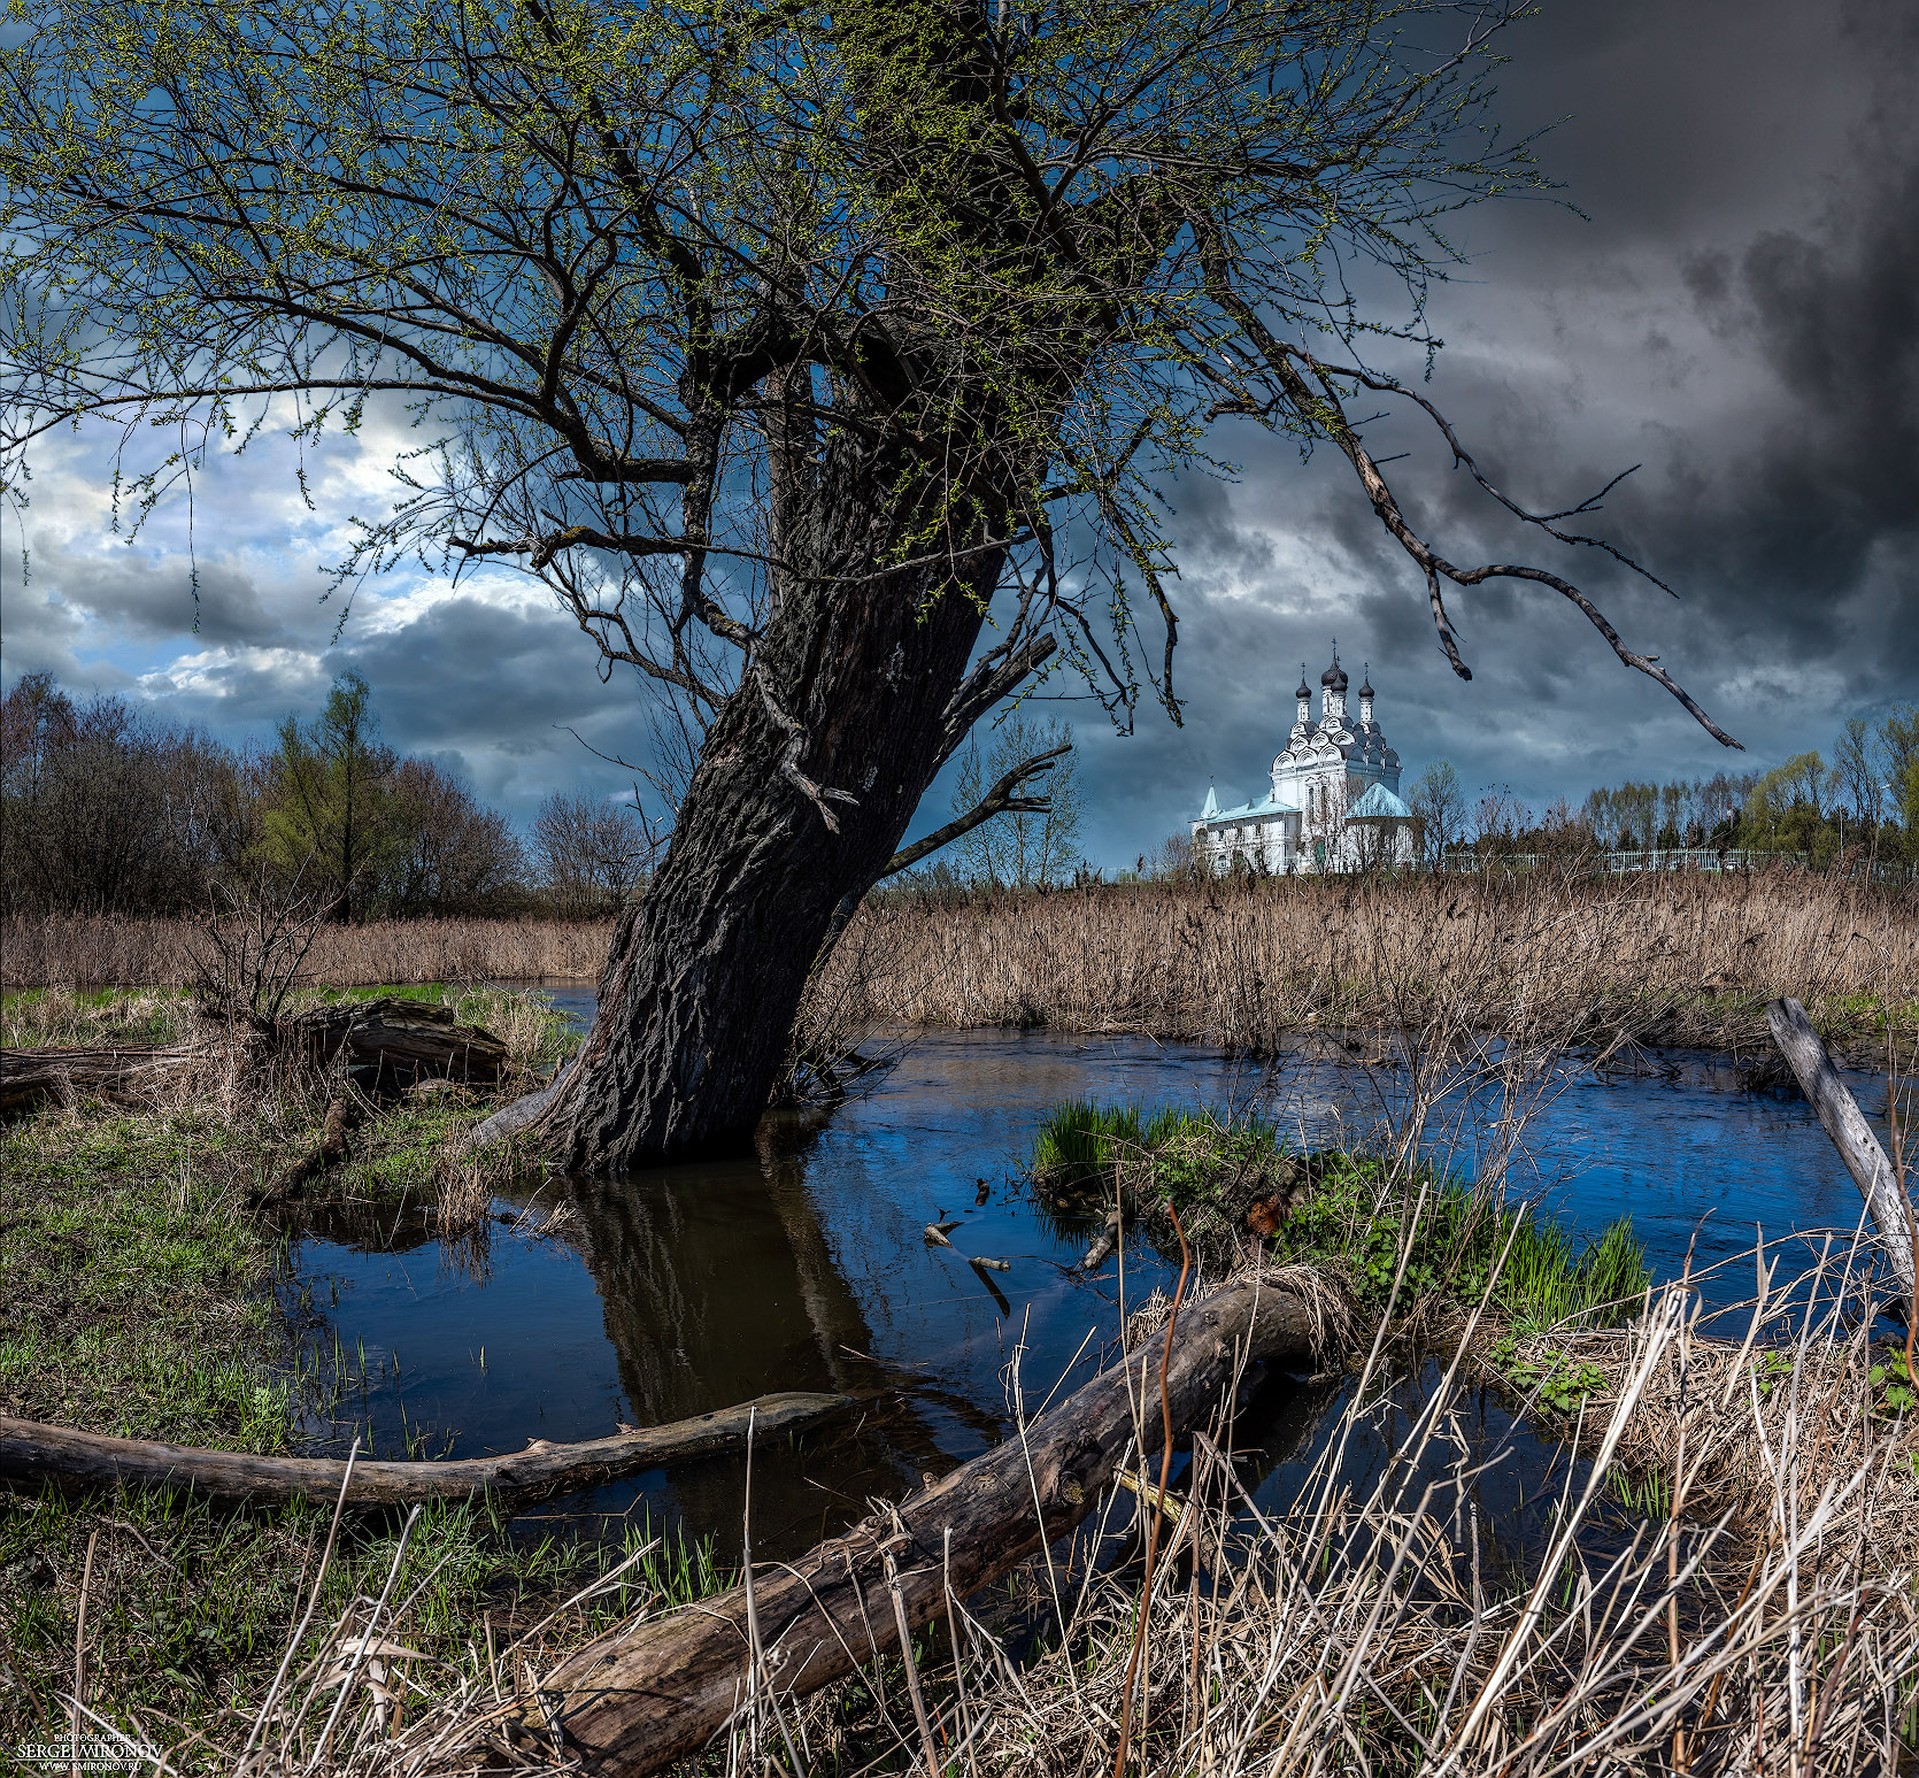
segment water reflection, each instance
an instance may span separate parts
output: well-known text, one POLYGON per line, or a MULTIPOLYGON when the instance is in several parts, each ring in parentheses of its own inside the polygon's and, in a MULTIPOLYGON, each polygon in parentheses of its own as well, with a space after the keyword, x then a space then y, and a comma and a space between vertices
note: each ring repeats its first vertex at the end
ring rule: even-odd
MULTIPOLYGON (((833 1391, 862 1396, 868 1405, 858 1424, 808 1436, 809 1462, 796 1464, 783 1446, 762 1452, 755 1473, 754 1537, 765 1544, 803 1544, 859 1513, 869 1495, 897 1495, 917 1480, 916 1464, 937 1461, 936 1448, 899 1392, 900 1379, 868 1355, 873 1337, 856 1299, 833 1262, 797 1154, 768 1145, 758 1158, 657 1169, 635 1182, 576 1181, 571 1194, 576 1246, 600 1306, 628 1419, 640 1425, 664 1423, 781 1390, 833 1391)), ((676 1472, 670 1491, 673 1510, 702 1526, 727 1528, 739 1510, 744 1463, 721 1461, 676 1472)), ((633 1494, 632 1483, 601 1491, 600 1511, 633 1494)))
MULTIPOLYGON (((754 1469, 756 1546, 790 1552, 1002 1437, 1016 1401, 1033 1411, 1107 1358, 1124 1310, 1168 1273, 1150 1253, 1092 1283, 1072 1271, 1082 1243, 1046 1224, 1018 1180, 1035 1131, 1048 1109, 1067 1098, 1260 1109, 1314 1141, 1378 1115, 1381 1081, 1351 1060, 1321 1056, 1262 1071, 1199 1047, 1033 1033, 919 1033, 890 1076, 809 1141, 789 1129, 751 1160, 655 1170, 628 1182, 568 1187, 575 1217, 561 1239, 498 1226, 484 1276, 463 1269, 434 1242, 405 1253, 358 1251, 341 1241, 302 1241, 294 1269, 319 1294, 320 1340, 366 1351, 368 1384, 321 1439, 339 1450, 357 1428, 391 1453, 404 1433, 426 1433, 430 1449, 464 1456, 675 1418, 777 1389, 837 1389, 874 1398, 864 1423, 762 1454, 754 1469), (952 1249, 927 1244, 925 1224, 954 1221, 952 1249), (965 1255, 1005 1259, 1008 1270, 978 1274, 965 1255)), ((1727 1091, 1703 1062, 1655 1080, 1579 1079, 1542 1110, 1527 1137, 1533 1170, 1524 1183, 1588 1234, 1630 1210, 1659 1275, 1749 1246, 1756 1222, 1768 1232, 1856 1220, 1858 1200, 1804 1104, 1727 1091)), ((736 1460, 617 1485, 562 1510, 619 1514, 641 1504, 737 1543, 742 1468, 736 1460)), ((1288 1500, 1345 1397, 1267 1391, 1248 1481, 1266 1501, 1288 1500)), ((1354 1462, 1385 1462, 1394 1435, 1389 1427, 1361 1435, 1354 1462)), ((1723 1281, 1728 1298, 1749 1288, 1750 1267, 1723 1281)))

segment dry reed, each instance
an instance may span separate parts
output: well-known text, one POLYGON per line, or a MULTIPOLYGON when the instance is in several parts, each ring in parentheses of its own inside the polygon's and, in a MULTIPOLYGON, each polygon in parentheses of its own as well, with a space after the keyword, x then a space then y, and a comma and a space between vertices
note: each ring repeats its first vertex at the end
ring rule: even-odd
MULTIPOLYGON (((597 979, 606 958, 611 922, 578 924, 547 920, 451 919, 322 926, 304 963, 306 979, 338 986, 515 980, 589 981, 597 979)), ((15 915, 0 925, 0 987, 8 991, 42 987, 179 986, 192 982, 197 969, 192 947, 200 923, 182 919, 15 915)))
MULTIPOLYGON (((1270 1054, 1313 1025, 1403 1026, 1441 1015, 1446 1024, 1509 1031, 1516 1009, 1584 1040, 1684 1044, 1769 1055, 1763 1003, 1784 992, 1803 998, 1829 1034, 1862 1055, 1882 1060, 1887 1017, 1909 1037, 1919 1022, 1919 890, 1887 891, 1784 868, 1719 877, 1690 873, 1600 879, 1569 875, 1284 879, 1111 886, 1045 893, 873 897, 854 919, 817 981, 802 1023, 844 1030, 878 1022, 944 1026, 1039 1026, 1206 1042, 1270 1054)), ((307 979, 334 984, 598 979, 611 925, 509 920, 446 920, 322 928, 307 963, 307 979)), ((0 988, 181 985, 194 977, 192 921, 12 916, 0 932, 0 988)))
POLYGON ((1919 998, 1919 895, 1868 889, 1801 871, 1715 876, 1684 874, 1597 879, 1555 875, 1246 880, 940 899, 880 898, 864 908, 841 941, 823 985, 861 1018, 943 1026, 1045 1026, 1094 1032, 1133 1032, 1271 1053, 1312 1025, 1403 1026, 1441 1014, 1444 1024, 1508 1030, 1516 1012, 1583 1040, 1691 1044, 1756 1054, 1769 1050, 1762 1006, 1781 992, 1800 996, 1831 1031, 1883 1057, 1884 1010, 1909 1027, 1919 998))

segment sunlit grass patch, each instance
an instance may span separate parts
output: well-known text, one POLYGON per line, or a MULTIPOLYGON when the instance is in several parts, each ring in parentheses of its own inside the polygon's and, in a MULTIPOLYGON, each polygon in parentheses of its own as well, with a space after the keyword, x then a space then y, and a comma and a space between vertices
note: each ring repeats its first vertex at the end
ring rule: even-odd
POLYGON ((79 990, 55 987, 17 991, 0 998, 0 1047, 27 1049, 34 1048, 157 1045, 178 1041, 190 1033, 196 1017, 190 996, 179 988, 105 989, 79 990))
POLYGON ((266 1156, 285 1129, 263 1107, 258 1121, 245 1129, 207 1108, 170 1112, 46 1112, 0 1128, 0 1399, 10 1412, 112 1432, 193 1442, 266 1441, 267 1450, 284 1445, 286 1411, 270 1287, 280 1242, 247 1208, 266 1156))
MULTIPOLYGON (((142 1489, 86 1500, 0 1494, 0 1744, 11 1745, 64 1720, 88 1539, 96 1539, 87 1591, 87 1638, 97 1708, 120 1723, 162 1714, 177 1724, 210 1723, 261 1691, 277 1667, 315 1582, 333 1508, 328 1500, 298 1502, 272 1510, 218 1510, 183 1491, 142 1489)), ((322 1581, 302 1657, 310 1657, 391 1583, 390 1599, 406 1611, 404 1642, 420 1659, 413 1677, 429 1684, 452 1680, 491 1630, 504 1643, 630 1555, 635 1558, 608 1590, 565 1614, 565 1628, 582 1635, 633 1612, 692 1602, 730 1583, 709 1542, 661 1536, 642 1519, 609 1543, 587 1542, 572 1532, 525 1535, 483 1501, 426 1506, 408 1532, 400 1518, 348 1514, 322 1581)))

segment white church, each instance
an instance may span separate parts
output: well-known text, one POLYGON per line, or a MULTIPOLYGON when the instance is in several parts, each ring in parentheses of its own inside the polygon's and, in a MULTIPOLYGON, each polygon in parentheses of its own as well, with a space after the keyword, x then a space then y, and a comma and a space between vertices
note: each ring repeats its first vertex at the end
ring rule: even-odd
POLYGON ((1336 872, 1412 864, 1414 857, 1413 814, 1398 794, 1402 766, 1375 719, 1369 667, 1358 693, 1358 718, 1349 721, 1346 706, 1349 681, 1334 648, 1333 664, 1321 675, 1321 712, 1315 723, 1304 667, 1297 693, 1297 715, 1287 746, 1273 761, 1267 793, 1240 806, 1222 809, 1212 788, 1192 829, 1195 860, 1219 873, 1239 863, 1274 874, 1336 872))

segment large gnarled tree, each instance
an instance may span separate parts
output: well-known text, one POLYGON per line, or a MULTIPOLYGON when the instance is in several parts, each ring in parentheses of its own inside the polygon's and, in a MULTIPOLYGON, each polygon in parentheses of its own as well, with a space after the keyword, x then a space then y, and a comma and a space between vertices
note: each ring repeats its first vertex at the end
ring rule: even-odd
MULTIPOLYGON (((1708 719, 1563 576, 1521 564, 1454 565, 1409 523, 1363 440, 1353 400, 1416 400, 1354 350, 1369 328, 1345 282, 1355 261, 1400 280, 1415 335, 1424 281, 1450 257, 1437 223, 1461 202, 1534 181, 1525 144, 1504 142, 1486 110, 1500 6, 1320 0, 360 0, 175 0, 164 7, 52 0, 0 62, 0 177, 6 181, 7 482, 17 491, 35 437, 75 419, 120 424, 132 452, 165 420, 165 460, 127 459, 127 486, 144 502, 194 474, 208 442, 292 417, 301 436, 404 402, 424 428, 408 491, 344 571, 379 571, 407 550, 540 576, 602 657, 675 701, 698 758, 647 897, 619 921, 588 1046, 533 1114, 556 1154, 595 1170, 741 1140, 761 1112, 821 942, 890 865, 925 789, 983 714, 1052 671, 1081 670, 1122 717, 1148 688, 1174 715, 1174 615, 1150 478, 1201 453, 1208 426, 1230 412, 1341 452, 1423 580, 1443 648, 1463 675, 1444 593, 1500 576, 1535 581, 1580 605, 1619 655, 1708 719)), ((1489 498, 1565 543, 1576 513, 1528 513, 1482 479, 1489 498)), ((1033 798, 1032 777, 1012 773, 974 814, 1033 798)))

